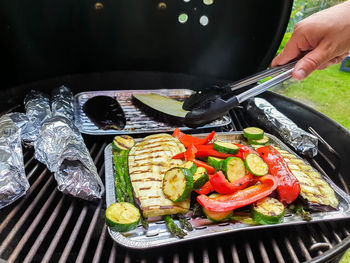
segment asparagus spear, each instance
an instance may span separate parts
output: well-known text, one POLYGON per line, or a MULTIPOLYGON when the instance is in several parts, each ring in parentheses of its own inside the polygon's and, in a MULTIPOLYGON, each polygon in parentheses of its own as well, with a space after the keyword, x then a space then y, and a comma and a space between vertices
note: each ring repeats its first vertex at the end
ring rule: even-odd
POLYGON ((177 216, 179 220, 181 228, 186 230, 189 231, 193 231, 193 228, 190 222, 189 223, 183 214, 177 214, 177 216))
POLYGON ((128 202, 129 200, 127 199, 129 199, 126 193, 126 185, 123 177, 122 166, 121 168, 120 158, 118 153, 114 153, 113 155, 113 159, 115 168, 115 186, 117 198, 118 200, 121 199, 124 201, 128 202))
POLYGON ((127 151, 123 151, 119 154, 121 154, 123 170, 123 176, 126 186, 126 190, 128 197, 130 203, 134 204, 133 194, 131 186, 129 174, 128 169, 128 158, 129 150, 125 150, 127 151))
POLYGON ((170 233, 174 235, 179 238, 184 238, 187 234, 181 229, 176 225, 174 221, 170 215, 166 215, 165 217, 164 215, 164 219, 166 223, 166 225, 170 233))

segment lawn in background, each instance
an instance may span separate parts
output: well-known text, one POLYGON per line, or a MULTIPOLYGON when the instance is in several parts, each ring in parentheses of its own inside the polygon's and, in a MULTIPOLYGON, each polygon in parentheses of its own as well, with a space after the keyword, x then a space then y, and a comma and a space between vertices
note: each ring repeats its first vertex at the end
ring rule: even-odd
POLYGON ((275 91, 286 96, 300 101, 310 106, 335 120, 349 130, 350 130, 350 73, 339 71, 340 64, 338 64, 321 71, 315 71, 303 81, 285 84, 279 89, 275 91))

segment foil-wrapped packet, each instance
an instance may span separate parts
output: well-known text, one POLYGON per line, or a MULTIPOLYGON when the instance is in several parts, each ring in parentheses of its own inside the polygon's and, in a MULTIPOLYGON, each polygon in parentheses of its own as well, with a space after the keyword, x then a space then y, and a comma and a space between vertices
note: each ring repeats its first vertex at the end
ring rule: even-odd
POLYGON ((58 185, 58 189, 64 193, 87 200, 92 200, 101 197, 104 191, 104 186, 97 172, 97 170, 81 135, 77 128, 74 126, 73 122, 62 116, 53 116, 42 125, 42 129, 37 139, 34 144, 35 152, 35 158, 46 165, 51 172, 53 172, 58 185))
POLYGON ((51 93, 51 100, 52 116, 63 116, 67 118, 68 120, 73 121, 74 119, 74 111, 73 98, 73 94, 70 89, 64 86, 54 89, 51 93))
POLYGON ((312 158, 317 155, 318 151, 318 139, 313 135, 305 131, 298 127, 295 123, 280 112, 272 105, 264 99, 260 98, 253 98, 248 102, 247 111, 250 116, 256 120, 263 126, 270 130, 277 132, 281 137, 284 141, 294 148, 299 154, 305 155, 312 158))
POLYGON ((22 132, 22 139, 25 143, 25 145, 30 145, 36 140, 39 133, 41 129, 43 122, 51 116, 50 101, 49 96, 39 91, 31 90, 26 96, 24 102, 24 106, 26 113, 27 118, 28 117, 29 121, 26 127, 22 132))
POLYGON ((9 114, 5 115, 0 118, 0 209, 10 204, 25 194, 29 187, 30 186, 25 174, 21 141, 21 127, 25 126, 27 121, 24 115, 17 113, 15 114, 9 114), (18 121, 17 124, 13 121, 18 121))

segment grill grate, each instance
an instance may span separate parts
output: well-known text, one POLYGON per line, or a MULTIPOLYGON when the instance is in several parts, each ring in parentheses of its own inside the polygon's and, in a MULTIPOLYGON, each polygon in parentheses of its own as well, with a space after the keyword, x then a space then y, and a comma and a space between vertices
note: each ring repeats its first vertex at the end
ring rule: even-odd
MULTIPOLYGON (((12 262, 146 262, 225 262, 244 263, 275 262, 282 263, 319 261, 321 256, 324 261, 326 255, 350 240, 350 227, 347 221, 326 222, 271 229, 266 229, 243 232, 204 239, 182 244, 141 251, 134 251, 115 244, 109 237, 104 221, 105 200, 93 203, 68 197, 56 190, 56 184, 52 175, 45 167, 34 159, 32 150, 26 150, 24 154, 25 168, 31 187, 26 196, 1 211, 0 218, 0 258, 12 262)), ((87 139, 87 144, 100 176, 104 181, 104 170, 103 151, 110 138, 87 139)), ((240 129, 248 125, 243 117, 243 110, 237 109, 231 112, 233 122, 230 127, 226 127, 224 131, 240 129)))

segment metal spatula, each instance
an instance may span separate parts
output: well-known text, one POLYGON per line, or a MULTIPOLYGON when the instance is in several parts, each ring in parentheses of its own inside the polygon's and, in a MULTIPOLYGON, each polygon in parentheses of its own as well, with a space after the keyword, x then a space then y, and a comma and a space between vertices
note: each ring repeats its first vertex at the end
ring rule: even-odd
MULTIPOLYGON (((293 69, 296 62, 293 62, 279 68, 279 71, 284 68, 284 69, 289 68, 285 72, 267 81, 237 95, 225 100, 221 96, 216 96, 212 99, 208 99, 207 101, 201 103, 199 107, 194 107, 190 112, 186 114, 184 123, 190 127, 197 127, 221 117, 225 115, 233 108, 237 106, 241 103, 250 98, 258 95, 272 87, 281 83, 291 78, 293 69)), ((263 71, 263 78, 267 77, 272 75, 268 73, 267 75, 268 71, 263 71)), ((247 79, 243 80, 244 86, 248 85, 245 83, 251 84, 247 79)), ((274 75, 276 73, 276 69, 271 69, 271 71, 274 75)), ((258 81, 256 75, 254 75, 254 82, 258 81)))

